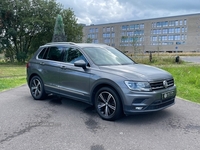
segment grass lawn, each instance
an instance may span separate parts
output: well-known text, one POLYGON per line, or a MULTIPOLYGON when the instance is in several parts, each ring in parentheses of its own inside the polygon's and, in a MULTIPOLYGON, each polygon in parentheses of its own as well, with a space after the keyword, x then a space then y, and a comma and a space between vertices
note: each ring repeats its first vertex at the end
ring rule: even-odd
POLYGON ((185 65, 177 65, 163 66, 159 67, 171 73, 174 77, 176 86, 177 86, 177 96, 191 101, 200 103, 200 65, 194 65, 189 64, 185 65))
POLYGON ((26 84, 26 69, 25 65, 0 65, 0 91, 2 91, 16 87, 21 85, 26 84))
MULTIPOLYGON (((172 63, 166 65, 163 61, 163 65, 151 64, 149 65, 156 65, 156 66, 169 72, 172 74, 175 80, 175 83, 177 87, 177 96, 191 101, 200 103, 200 64, 198 65, 193 65, 188 63, 176 64, 172 63)), ((25 65, 4 65, 0 64, 0 91, 1 91, 16 87, 21 85, 26 84, 26 69, 25 65)))

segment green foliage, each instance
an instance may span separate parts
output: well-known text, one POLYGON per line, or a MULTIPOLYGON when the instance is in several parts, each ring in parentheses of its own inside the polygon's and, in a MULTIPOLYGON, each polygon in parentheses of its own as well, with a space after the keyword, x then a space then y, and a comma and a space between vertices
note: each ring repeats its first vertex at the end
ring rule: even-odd
POLYGON ((0 91, 1 91, 12 88, 25 84, 26 84, 26 70, 25 65, 17 65, 3 64, 5 65, 0 65, 0 91))
POLYGON ((0 78, 0 84, 1 82, 0 87, 0 91, 4 91, 4 90, 13 88, 21 85, 26 84, 26 77, 25 76, 23 77, 6 78, 0 78))
POLYGON ((92 43, 92 39, 91 38, 87 38, 86 43, 92 43))
POLYGON ((77 19, 72 10, 73 9, 68 8, 70 9, 64 9, 61 13, 63 17, 63 21, 65 26, 65 32, 67 37, 67 41, 70 42, 82 42, 83 32, 82 33, 83 26, 78 24, 77 23, 77 19))
POLYGON ((0 0, 0 16, 2 25, 0 29, 0 40, 1 44, 0 47, 0 51, 4 51, 8 60, 12 61, 16 58, 18 62, 24 62, 37 50, 39 46, 51 41, 54 29, 56 15, 60 13, 63 17, 65 22, 65 29, 69 35, 68 41, 72 41, 76 42, 82 40, 82 28, 77 23, 74 13, 71 9, 63 9, 63 6, 62 6, 54 0, 11 0, 0 0))
POLYGON ((192 65, 186 64, 188 65, 179 65, 161 66, 160 68, 164 69, 172 74, 175 80, 175 83, 177 87, 177 96, 178 96, 185 99, 191 100, 191 101, 200 103, 200 69, 200 65, 192 65))
POLYGON ((56 22, 55 24, 53 37, 52 42, 66 42, 66 38, 64 28, 63 20, 61 15, 57 15, 56 22))

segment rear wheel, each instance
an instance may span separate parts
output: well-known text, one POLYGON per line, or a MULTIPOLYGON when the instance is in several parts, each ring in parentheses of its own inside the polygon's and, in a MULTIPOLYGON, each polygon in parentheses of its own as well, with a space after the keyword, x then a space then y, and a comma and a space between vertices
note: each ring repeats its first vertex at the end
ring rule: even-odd
POLYGON ((46 92, 45 94, 44 86, 43 82, 40 77, 36 76, 35 76, 31 79, 30 84, 30 90, 32 97, 36 100, 42 100, 46 98, 46 92))
POLYGON ((108 87, 104 87, 100 89, 99 89, 95 96, 95 107, 97 112, 102 119, 109 120, 115 120, 120 118, 122 114, 122 108, 121 103, 119 99, 119 97, 114 90, 108 87))

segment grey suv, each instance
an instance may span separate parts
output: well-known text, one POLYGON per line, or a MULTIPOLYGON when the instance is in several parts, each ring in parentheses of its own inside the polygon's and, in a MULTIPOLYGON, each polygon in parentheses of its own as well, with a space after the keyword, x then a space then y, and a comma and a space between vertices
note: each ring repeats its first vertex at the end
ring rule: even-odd
POLYGON ((175 104, 176 88, 172 74, 158 68, 146 65, 138 64, 116 49, 112 47, 102 44, 59 42, 54 43, 47 43, 39 48, 27 64, 27 80, 32 97, 36 100, 40 100, 45 99, 48 94, 52 94, 77 100, 94 105, 97 112, 102 119, 109 120, 116 120, 123 114, 129 115, 129 114, 149 112, 161 110, 175 104))

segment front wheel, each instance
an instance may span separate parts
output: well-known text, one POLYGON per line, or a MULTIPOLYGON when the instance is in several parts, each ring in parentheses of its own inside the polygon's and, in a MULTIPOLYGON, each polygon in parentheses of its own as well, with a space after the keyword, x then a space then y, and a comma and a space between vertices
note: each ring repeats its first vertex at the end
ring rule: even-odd
POLYGON ((30 84, 30 90, 32 97, 36 100, 42 100, 46 98, 46 94, 44 89, 44 85, 40 77, 36 76, 35 76, 31 79, 30 84))
POLYGON ((122 114, 122 108, 121 103, 119 99, 119 97, 114 90, 108 87, 104 87, 100 89, 99 89, 95 96, 95 107, 97 112, 102 119, 109 120, 115 120, 120 118, 122 114))

